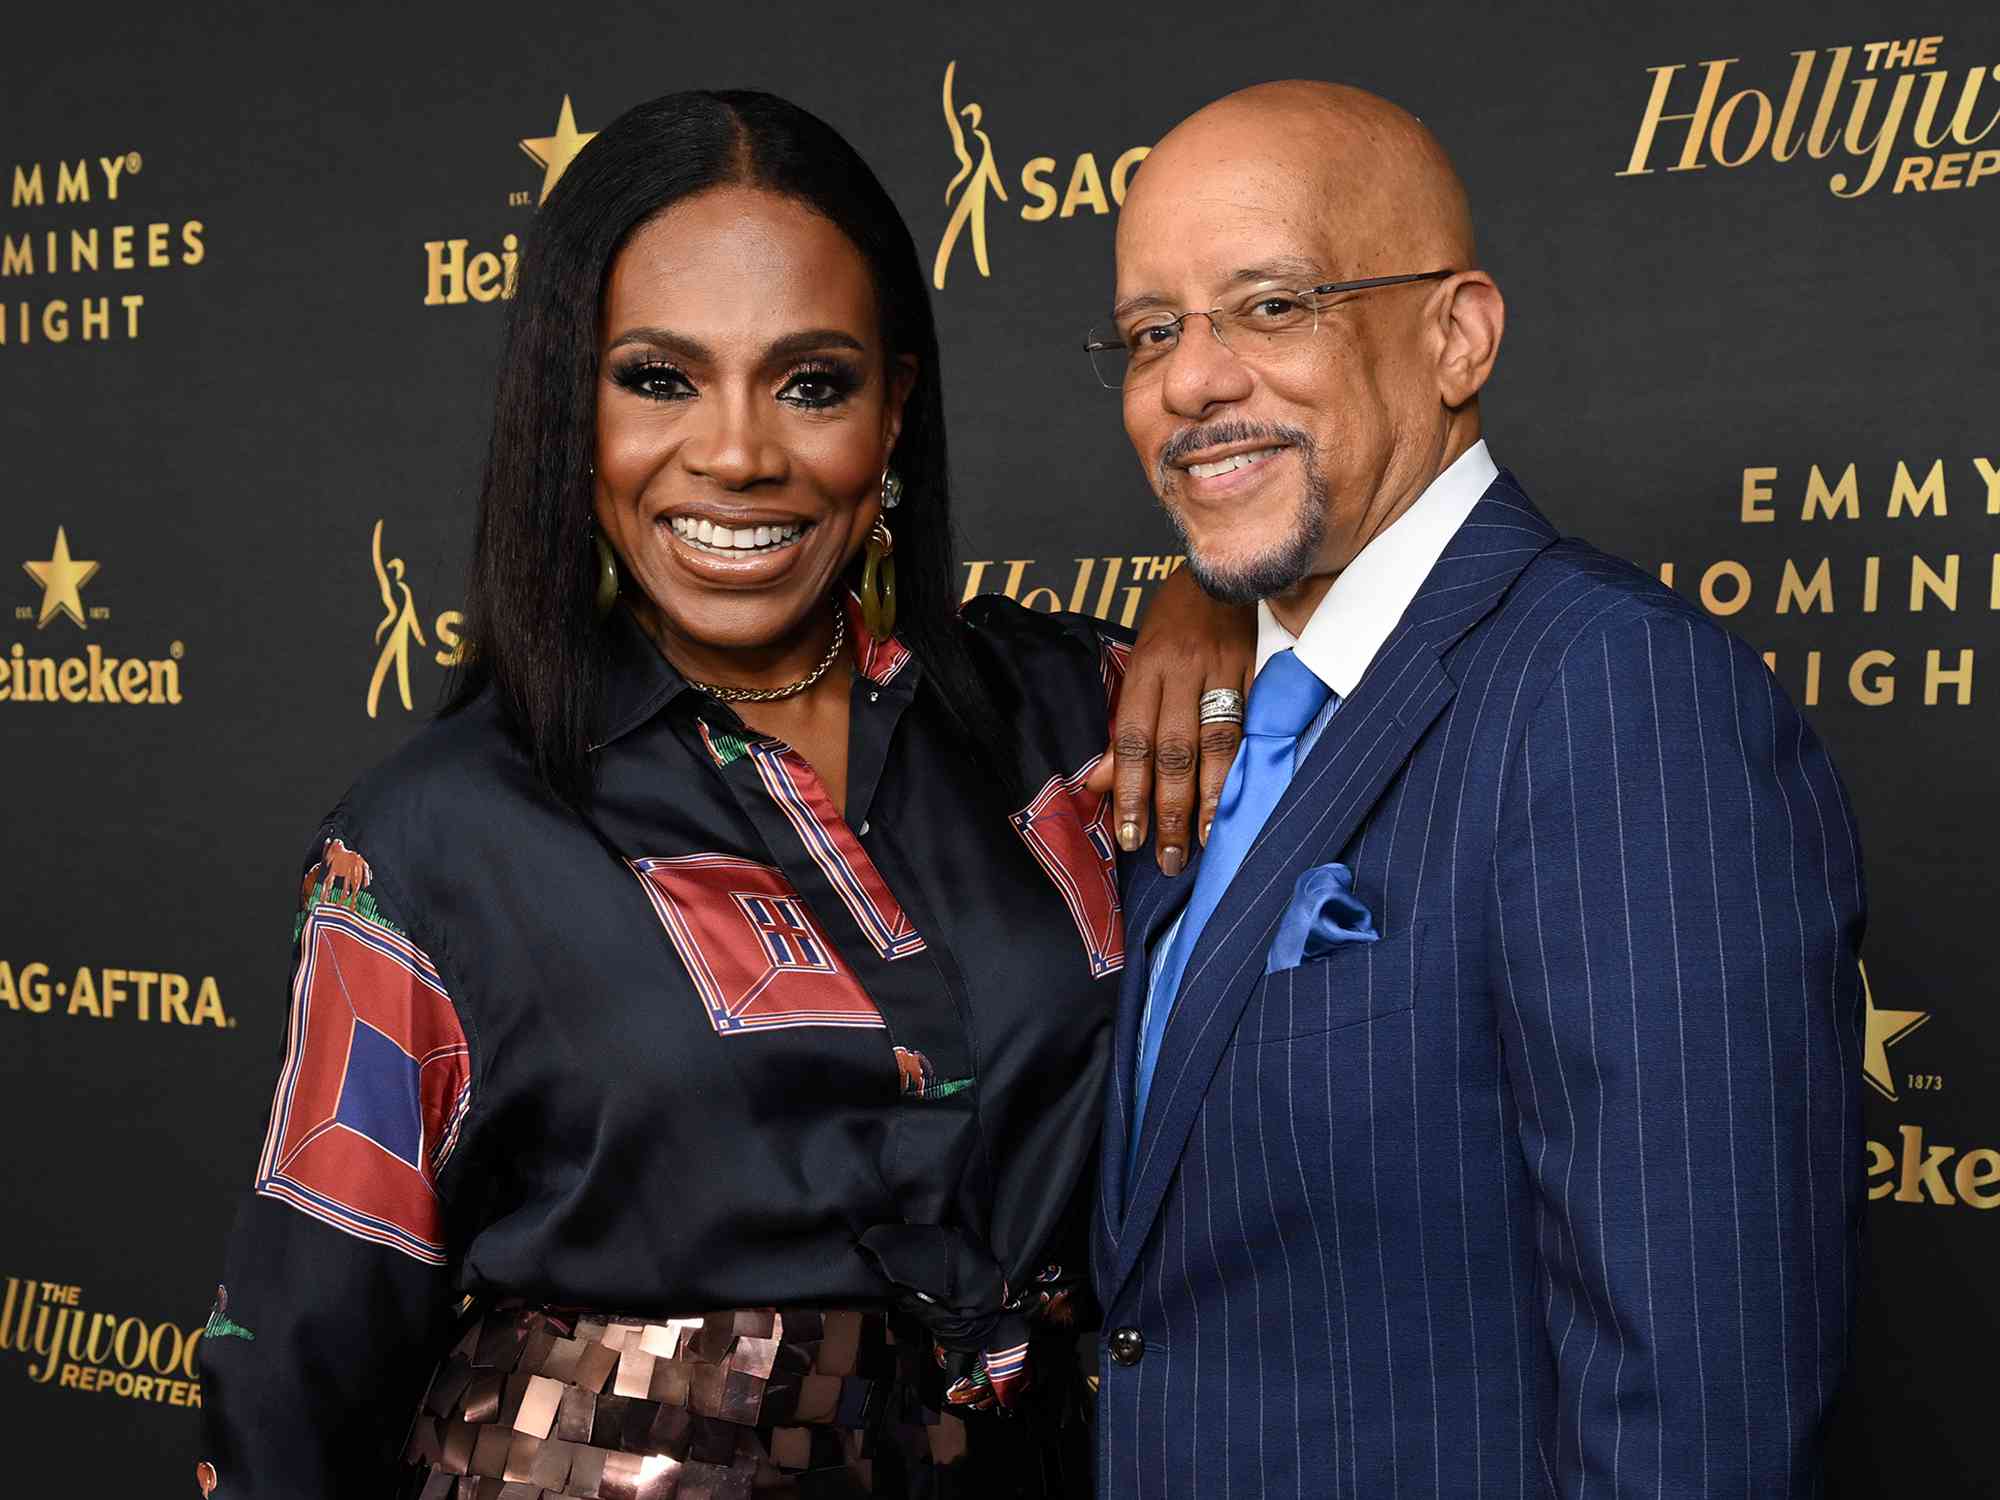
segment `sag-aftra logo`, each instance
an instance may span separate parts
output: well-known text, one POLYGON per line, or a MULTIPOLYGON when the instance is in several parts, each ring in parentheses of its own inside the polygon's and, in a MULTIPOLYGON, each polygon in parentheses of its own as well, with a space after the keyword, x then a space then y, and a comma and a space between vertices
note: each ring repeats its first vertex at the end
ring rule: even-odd
POLYGON ((1036 155, 1023 162, 1016 179, 1017 198, 1009 198, 1006 175, 1000 167, 983 106, 976 101, 956 102, 956 59, 945 68, 941 94, 943 114, 957 166, 943 194, 951 212, 933 260, 933 287, 943 291, 956 250, 964 243, 981 278, 992 276, 987 217, 995 202, 1009 205, 1027 223, 1069 219, 1084 209, 1095 215, 1108 215, 1124 201, 1132 173, 1152 148, 1148 145, 1128 147, 1111 159, 1108 170, 1101 170, 1097 155, 1089 149, 1071 156, 1036 155))

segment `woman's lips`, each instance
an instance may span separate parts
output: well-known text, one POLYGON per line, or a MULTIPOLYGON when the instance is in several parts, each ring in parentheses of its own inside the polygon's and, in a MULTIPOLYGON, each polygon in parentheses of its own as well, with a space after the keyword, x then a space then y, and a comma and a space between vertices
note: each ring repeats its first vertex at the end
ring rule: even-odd
POLYGON ((670 527, 676 537, 706 552, 724 555, 775 550, 795 544, 814 524, 802 521, 741 525, 719 524, 705 517, 676 515, 668 518, 670 527))
POLYGON ((772 583, 791 571, 804 552, 803 543, 818 529, 815 522, 766 523, 758 526, 721 528, 708 521, 708 540, 701 539, 702 521, 683 516, 660 518, 655 527, 682 569, 705 582, 736 586, 758 586, 772 583), (758 542, 760 532, 767 540, 758 542))

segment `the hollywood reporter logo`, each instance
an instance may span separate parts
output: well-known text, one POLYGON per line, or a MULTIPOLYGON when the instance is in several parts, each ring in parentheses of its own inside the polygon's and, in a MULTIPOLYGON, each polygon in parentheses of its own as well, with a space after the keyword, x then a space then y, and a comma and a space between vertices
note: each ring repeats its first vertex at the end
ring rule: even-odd
POLYGON ((1649 68, 1653 82, 1626 165, 1614 175, 1623 177, 1741 167, 1766 154, 1773 161, 1846 159, 1826 180, 1832 195, 1850 200, 1867 194, 1886 178, 1895 161, 1891 193, 1957 190, 2000 175, 2000 144, 1975 150, 2000 126, 2000 64, 1981 63, 1957 71, 1941 65, 1942 35, 1798 51, 1782 95, 1752 86, 1725 92, 1740 76, 1738 57, 1649 68))

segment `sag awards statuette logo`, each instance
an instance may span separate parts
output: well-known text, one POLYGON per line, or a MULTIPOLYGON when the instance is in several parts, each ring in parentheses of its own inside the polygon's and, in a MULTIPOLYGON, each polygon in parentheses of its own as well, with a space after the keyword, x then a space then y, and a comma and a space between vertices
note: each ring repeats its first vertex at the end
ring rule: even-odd
MULTIPOLYGON (((425 242, 426 272, 425 306, 459 305, 509 299, 514 295, 519 256, 519 236, 511 231, 503 236, 498 251, 484 250, 468 256, 470 238, 443 239, 425 242)), ((545 136, 518 139, 518 147, 542 172, 539 193, 532 196, 526 189, 509 193, 510 207, 540 207, 573 160, 597 133, 578 130, 571 98, 565 94, 553 131, 545 136)))
MULTIPOLYGON (((377 718, 382 689, 393 674, 404 711, 413 711, 410 671, 411 646, 428 648, 433 644, 425 635, 403 558, 383 556, 383 520, 376 520, 371 539, 371 555, 383 613, 374 633, 377 657, 366 695, 367 716, 377 718)), ((464 618, 459 611, 445 610, 433 620, 433 637, 440 648, 431 653, 437 665, 448 669, 460 661, 464 647, 459 630, 464 618)))
POLYGON ((1959 643, 1976 631, 1921 649, 1921 677, 1915 682, 1918 648, 1892 635, 1884 616, 1925 616, 1925 627, 1942 616, 2000 612, 2000 552, 1922 551, 1932 523, 1948 523, 1953 512, 2000 516, 2000 461, 1976 455, 1886 463, 1870 473, 1858 462, 1807 465, 1803 473, 1774 466, 1744 466, 1732 502, 1741 525, 1801 527, 1803 554, 1757 568, 1727 557, 1684 572, 1673 560, 1660 563, 1658 575, 1722 619, 1752 613, 1731 626, 1747 634, 1832 630, 1837 616, 1859 619, 1876 640, 1895 639, 1897 644, 1843 650, 1830 661, 1825 648, 1763 655, 1807 709, 1842 691, 1852 702, 1871 709, 1915 702, 1919 685, 1923 707, 1972 706, 1976 647, 1959 643), (1769 619, 1752 627, 1757 612, 1769 619))
MULTIPOLYGON (((952 211, 933 258, 933 286, 943 291, 952 257, 961 240, 968 240, 974 264, 981 277, 991 277, 987 232, 989 200, 1011 203, 979 103, 955 104, 955 63, 954 59, 945 70, 942 89, 943 114, 958 166, 943 194, 952 211)), ((1072 218, 1082 207, 1102 216, 1123 203, 1132 172, 1150 151, 1150 146, 1134 146, 1116 157, 1109 172, 1109 194, 1095 154, 1086 150, 1073 159, 1065 189, 1059 194, 1053 182, 1062 162, 1045 154, 1028 159, 1019 172, 1019 218, 1031 222, 1072 218)))
POLYGON ((1955 72, 1941 64, 1942 34, 1793 52, 1794 66, 1781 98, 1754 86, 1723 93, 1738 57, 1652 67, 1652 85, 1622 177, 1669 173, 1741 167, 1763 155, 1782 165, 1803 156, 1821 162, 1838 154, 1843 164, 1825 180, 1834 196, 1850 200, 1867 194, 1883 181, 1896 160, 1891 193, 1957 191, 2000 173, 2000 143, 1975 150, 2000 124, 2000 93, 1986 85, 2000 81, 2000 64, 1979 63, 1955 72))
MULTIPOLYGON (((146 222, 35 224, 50 208, 93 212, 100 202, 114 214, 125 206, 121 197, 148 167, 138 150, 50 162, 14 163, 8 206, 16 218, 0 231, 0 281, 51 281, 82 277, 88 287, 115 273, 149 273, 198 266, 206 259, 205 224, 199 219, 152 219, 146 222)), ((142 291, 121 289, 132 281, 126 277, 117 291, 32 297, 0 297, 0 347, 78 341, 87 344, 139 339, 147 295, 142 291)))
MULTIPOLYGON (((0 663, 0 703, 176 705, 182 702, 180 669, 185 649, 180 641, 171 642, 167 656, 152 659, 112 656, 95 640, 85 643, 82 653, 61 657, 32 653, 22 642, 15 642, 0 663)), ((111 619, 109 607, 84 603, 83 590, 100 572, 100 562, 76 558, 65 528, 58 525, 49 557, 24 561, 24 573, 41 589, 39 603, 17 606, 14 617, 41 632, 53 624, 60 630, 86 631, 111 619)))
POLYGON ((55 1388, 102 1393, 162 1405, 197 1408, 202 1404, 195 1357, 205 1329, 87 1309, 79 1285, 7 1277, 0 1301, 0 1351, 25 1357, 25 1374, 30 1381, 55 1388))

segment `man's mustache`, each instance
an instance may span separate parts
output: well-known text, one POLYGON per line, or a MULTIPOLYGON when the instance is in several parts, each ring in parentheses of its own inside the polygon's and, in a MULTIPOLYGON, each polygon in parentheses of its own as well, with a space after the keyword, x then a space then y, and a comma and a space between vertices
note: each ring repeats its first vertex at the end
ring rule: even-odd
POLYGON ((1300 429, 1283 425, 1230 420, 1196 425, 1176 433, 1160 450, 1157 468, 1158 488, 1163 491, 1170 487, 1172 473, 1179 464, 1195 453, 1220 446, 1259 442, 1273 446, 1288 445, 1299 447, 1310 457, 1313 444, 1310 435, 1300 429))

